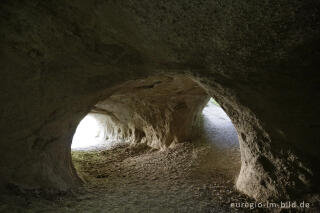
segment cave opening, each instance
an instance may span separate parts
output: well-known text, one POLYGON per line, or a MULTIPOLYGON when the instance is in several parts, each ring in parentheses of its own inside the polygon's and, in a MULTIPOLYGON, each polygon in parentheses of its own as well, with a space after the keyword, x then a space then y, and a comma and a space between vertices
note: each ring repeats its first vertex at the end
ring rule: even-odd
MULTIPOLYGON (((170 210, 180 210, 209 209, 213 199, 222 201, 231 196, 233 200, 250 199, 235 190, 234 185, 240 170, 240 150, 236 131, 230 119, 219 104, 196 82, 186 76, 158 76, 133 82, 125 85, 112 95, 97 103, 89 113, 80 122, 74 135, 72 145, 72 159, 78 175, 82 179, 84 188, 93 193, 102 192, 95 198, 110 205, 118 205, 120 201, 114 200, 107 200, 107 195, 139 203, 135 204, 130 203, 122 204, 124 208, 138 210, 148 205, 153 212, 165 205, 170 210), (177 206, 183 199, 185 207, 177 206), (202 204, 196 203, 201 200, 202 204)), ((228 209, 227 203, 219 202, 219 208, 228 209)))
POLYGON ((108 115, 100 113, 94 112, 90 112, 82 119, 78 125, 72 140, 71 149, 74 150, 85 150, 104 149, 108 149, 117 144, 125 142, 123 138, 119 136, 115 136, 116 134, 121 133, 121 129, 116 129, 117 132, 113 132, 114 130, 110 128, 112 124, 108 115))
POLYGON ((203 133, 206 142, 216 147, 221 149, 226 148, 239 148, 238 133, 231 120, 229 117, 216 100, 212 98, 210 98, 207 104, 204 108, 202 112, 203 117, 202 126, 203 133))
POLYGON ((95 145, 101 144, 104 140, 106 140, 105 132, 103 127, 96 118, 93 114, 88 114, 83 118, 79 124, 73 137, 71 148, 74 149, 78 149, 91 147, 95 145))

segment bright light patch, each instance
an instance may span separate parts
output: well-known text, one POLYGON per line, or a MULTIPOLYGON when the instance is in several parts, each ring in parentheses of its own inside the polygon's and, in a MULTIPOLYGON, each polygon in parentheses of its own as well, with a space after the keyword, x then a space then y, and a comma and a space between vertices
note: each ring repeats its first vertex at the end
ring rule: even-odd
POLYGON ((227 114, 223 110, 220 106, 215 100, 211 98, 206 106, 203 110, 202 114, 203 114, 204 121, 203 125, 204 129, 204 134, 209 142, 219 148, 238 147, 239 145, 238 140, 238 136, 235 128, 227 114))
POLYGON ((91 115, 88 115, 82 119, 78 126, 74 135, 71 147, 73 149, 81 148, 85 148, 97 145, 103 142, 104 141, 103 134, 103 128, 101 124, 97 121, 95 117, 91 115))

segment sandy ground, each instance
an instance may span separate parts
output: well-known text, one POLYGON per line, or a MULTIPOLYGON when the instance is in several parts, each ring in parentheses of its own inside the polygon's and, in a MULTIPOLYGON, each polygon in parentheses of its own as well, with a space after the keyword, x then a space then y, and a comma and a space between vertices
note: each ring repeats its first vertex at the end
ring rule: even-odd
POLYGON ((77 151, 73 152, 74 163, 80 176, 85 182, 82 187, 70 193, 45 199, 35 196, 21 196, 19 205, 7 207, 8 212, 240 212, 229 207, 231 202, 244 202, 250 199, 235 191, 233 187, 236 176, 239 170, 239 154, 237 150, 223 151, 223 157, 205 145, 178 144, 175 148, 165 151, 155 151, 143 145, 131 147, 127 145, 122 145, 106 151, 77 151))
POLYGON ((236 202, 249 200, 237 192, 233 188, 234 181, 239 169, 239 155, 237 150, 231 150, 223 153, 224 159, 217 155, 215 151, 204 145, 195 146, 188 144, 180 144, 171 150, 159 152, 151 149, 142 145, 136 147, 120 146, 111 150, 106 151, 78 152, 73 153, 75 164, 82 177, 86 182, 85 188, 93 195, 92 200, 85 200, 71 207, 81 210, 92 211, 92 204, 95 203, 97 211, 116 212, 230 212, 234 210, 230 208, 230 202, 236 202))

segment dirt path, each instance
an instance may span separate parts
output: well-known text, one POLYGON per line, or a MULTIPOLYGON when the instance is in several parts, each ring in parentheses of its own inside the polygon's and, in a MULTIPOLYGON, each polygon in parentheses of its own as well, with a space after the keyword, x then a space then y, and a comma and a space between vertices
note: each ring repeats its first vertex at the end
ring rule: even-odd
MULTIPOLYGON (((155 151, 143 145, 132 147, 124 145, 105 151, 74 151, 72 155, 78 172, 85 182, 83 186, 72 194, 64 195, 48 200, 36 197, 28 198, 27 203, 20 212, 135 212, 240 212, 230 207, 230 202, 245 202, 249 199, 236 192, 233 187, 235 178, 239 170, 239 150, 226 150, 222 153, 205 145, 180 144, 167 151, 155 151)), ((19 208, 12 212, 19 212, 19 208)))
MULTIPOLYGON (((208 150, 203 147, 194 147, 182 145, 172 150, 164 152, 160 152, 151 150, 146 147, 137 147, 133 149, 126 147, 119 147, 115 149, 94 154, 85 154, 80 152, 74 153, 75 161, 76 166, 87 182, 87 186, 93 191, 97 189, 101 190, 101 198, 109 211, 120 212, 209 212, 211 211, 216 212, 228 209, 231 199, 239 200, 244 199, 232 190, 234 178, 235 168, 237 172, 240 165, 232 165, 235 167, 223 170, 222 165, 227 162, 221 162, 217 164, 217 168, 210 168, 214 159, 210 159, 208 150)), ((239 156, 230 156, 231 158, 236 158, 239 156)))

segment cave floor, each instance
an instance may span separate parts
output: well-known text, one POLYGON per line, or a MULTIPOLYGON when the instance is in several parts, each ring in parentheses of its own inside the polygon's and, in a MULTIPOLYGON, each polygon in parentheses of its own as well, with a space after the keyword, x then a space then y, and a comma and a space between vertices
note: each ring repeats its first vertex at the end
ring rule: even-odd
POLYGON ((221 150, 217 150, 206 144, 199 144, 181 143, 166 151, 158 151, 141 144, 135 146, 119 145, 109 150, 73 151, 72 155, 75 166, 80 176, 84 181, 84 185, 70 193, 45 199, 40 196, 30 196, 24 199, 19 206, 10 206, 10 212, 239 212, 244 211, 230 208, 230 202, 244 202, 252 200, 234 190, 234 183, 240 167, 240 154, 237 148, 221 150))

